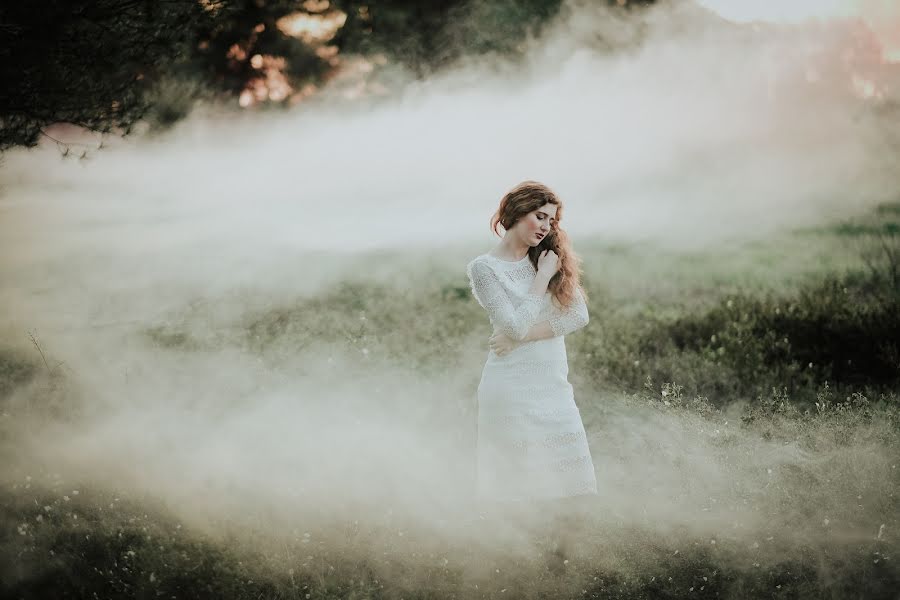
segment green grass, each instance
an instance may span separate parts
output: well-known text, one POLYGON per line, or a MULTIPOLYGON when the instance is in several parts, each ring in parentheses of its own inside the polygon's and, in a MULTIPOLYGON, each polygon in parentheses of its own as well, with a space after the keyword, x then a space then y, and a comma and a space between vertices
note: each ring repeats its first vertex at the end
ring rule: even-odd
MULTIPOLYGON (((653 494, 653 480, 632 492, 631 503, 646 508, 648 520, 618 518, 614 507, 579 524, 573 551, 563 573, 549 568, 548 543, 538 536, 529 551, 509 552, 436 539, 410 525, 406 537, 397 537, 403 514, 283 525, 260 513, 202 527, 183 521, 159 498, 124 488, 112 490, 88 478, 75 485, 45 468, 26 469, 27 459, 10 460, 0 483, 0 595, 12 598, 455 598, 842 597, 894 598, 900 585, 900 492, 900 293, 896 273, 899 204, 893 202, 857 219, 714 252, 660 253, 657 249, 584 243, 585 279, 591 298, 591 324, 567 340, 573 385, 584 416, 610 438, 602 464, 625 470, 639 451, 669 499, 653 494), (624 414, 634 431, 603 430, 606 419, 624 414), (709 474, 721 471, 733 477, 725 486, 709 474)), ((202 302, 136 332, 144 344, 165 356, 209 355, 235 349, 276 371, 302 370, 303 357, 342 355, 359 378, 394 367, 427 378, 467 372, 475 385, 487 348, 488 326, 456 260, 437 259, 403 268, 401 285, 380 274, 343 281, 317 295, 245 311, 235 318, 218 317, 202 302)), ((45 369, 41 357, 25 348, 0 352, 0 440, 11 458, 23 423, 70 419, 86 393, 75 374, 45 369)))
MULTIPOLYGON (((900 582, 896 558, 900 545, 893 533, 900 524, 896 488, 896 451, 900 446, 897 404, 874 406, 861 396, 840 403, 824 388, 819 410, 801 414, 781 395, 751 408, 730 432, 723 423, 723 414, 700 398, 687 398, 678 385, 666 385, 665 396, 650 390, 622 399, 628 411, 674 420, 718 447, 718 461, 744 452, 740 438, 752 432, 768 439, 793 443, 825 460, 785 465, 766 477, 771 485, 761 489, 736 472, 735 484, 742 487, 710 507, 727 511, 726 502, 747 502, 772 522, 750 533, 715 524, 715 515, 698 504, 696 519, 710 519, 709 526, 674 522, 664 532, 656 522, 620 522, 608 517, 583 522, 564 572, 550 570, 546 543, 538 540, 532 552, 523 555, 455 547, 453 542, 442 543, 403 525, 403 519, 369 518, 314 524, 302 520, 286 527, 266 524, 264 515, 245 514, 227 523, 213 522, 205 529, 186 524, 154 496, 94 487, 88 482, 72 482, 46 471, 6 473, 11 477, 0 489, 3 523, 0 552, 4 596, 20 598, 70 597, 283 598, 437 598, 554 597, 622 598, 703 596, 716 597, 842 597, 891 598, 900 582), (867 465, 827 457, 866 455, 867 465), (886 454, 871 454, 869 445, 888 450, 886 454), (397 537, 396 529, 408 529, 407 537, 397 537), (855 499, 861 488, 866 500, 855 499)), ((680 476, 687 482, 694 477, 686 464, 680 476)))
POLYGON ((38 370, 38 366, 33 357, 27 356, 8 349, 0 349, 0 398, 7 396, 16 388, 21 386, 32 380, 38 370))

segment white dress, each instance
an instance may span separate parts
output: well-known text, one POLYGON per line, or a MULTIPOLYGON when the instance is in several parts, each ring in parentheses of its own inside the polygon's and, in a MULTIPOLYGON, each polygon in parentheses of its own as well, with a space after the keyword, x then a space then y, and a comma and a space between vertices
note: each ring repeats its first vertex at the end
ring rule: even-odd
POLYGON ((518 262, 504 260, 484 253, 470 261, 466 268, 473 294, 480 305, 485 308, 495 329, 515 339, 522 339, 532 325, 548 319, 555 337, 523 344, 500 357, 490 349, 478 388, 476 497, 481 501, 518 501, 555 498, 597 493, 597 482, 582 420, 568 377, 567 354, 563 336, 588 324, 587 306, 579 290, 571 307, 562 310, 552 304, 550 291, 539 297, 528 292, 537 273, 527 256, 518 262))

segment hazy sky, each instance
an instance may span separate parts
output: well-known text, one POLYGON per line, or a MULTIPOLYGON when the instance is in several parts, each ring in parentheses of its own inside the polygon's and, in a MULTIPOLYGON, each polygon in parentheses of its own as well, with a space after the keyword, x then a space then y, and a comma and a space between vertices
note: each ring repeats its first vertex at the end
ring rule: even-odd
POLYGON ((717 12, 726 18, 744 22, 754 21, 795 22, 811 19, 860 16, 866 17, 892 12, 896 15, 899 12, 895 2, 891 0, 792 0, 788 2, 780 2, 769 0, 758 2, 746 2, 739 0, 697 0, 697 3, 717 12))
POLYGON ((716 12, 727 19, 742 23, 755 21, 794 24, 812 21, 825 21, 836 18, 846 19, 859 18, 863 20, 876 32, 884 49, 886 58, 900 62, 900 4, 895 0, 798 0, 782 1, 772 0, 760 1, 728 0, 697 0, 698 3, 716 12))

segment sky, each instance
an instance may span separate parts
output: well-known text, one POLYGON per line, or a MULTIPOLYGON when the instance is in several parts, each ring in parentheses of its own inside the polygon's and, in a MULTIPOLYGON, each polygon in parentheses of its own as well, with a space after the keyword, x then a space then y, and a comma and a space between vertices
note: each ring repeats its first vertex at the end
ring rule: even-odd
POLYGON ((752 2, 737 0, 696 0, 699 4, 719 14, 725 18, 739 23, 760 22, 787 24, 800 24, 812 21, 826 21, 830 19, 861 19, 875 31, 884 48, 886 60, 900 61, 900 4, 894 0, 793 0, 782 2, 771 0, 752 2))

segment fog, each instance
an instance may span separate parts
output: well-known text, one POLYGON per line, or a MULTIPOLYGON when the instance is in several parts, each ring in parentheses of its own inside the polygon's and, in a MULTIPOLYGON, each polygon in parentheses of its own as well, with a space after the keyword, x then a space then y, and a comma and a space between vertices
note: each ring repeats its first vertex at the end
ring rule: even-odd
MULTIPOLYGON (((301 523, 323 527, 339 519, 399 520, 464 555, 489 539, 515 549, 529 520, 491 519, 473 505, 475 389, 486 352, 487 324, 462 365, 427 377, 386 358, 321 343, 297 351, 276 346, 257 355, 238 342, 249 318, 323 292, 342 280, 375 279, 404 294, 435 272, 465 286, 465 261, 495 244, 487 222, 504 192, 522 179, 537 179, 556 189, 566 205, 562 225, 575 241, 657 245, 671 252, 717 247, 858 213, 890 197, 896 188, 896 124, 880 101, 864 99, 836 82, 811 87, 792 63, 792 33, 760 31, 720 20, 700 8, 664 6, 626 21, 577 2, 569 5, 544 36, 530 41, 524 64, 494 68, 474 60, 424 82, 410 82, 399 97, 367 105, 303 108, 283 114, 222 114, 202 109, 164 135, 111 142, 84 160, 62 159, 55 144, 8 153, 0 166, 0 330, 5 348, 31 357, 36 351, 25 332, 32 331, 51 361, 64 361, 71 413, 61 419, 37 418, 24 407, 40 382, 15 393, 6 413, 18 432, 4 442, 5 478, 58 473, 70 481, 149 494, 193 526, 217 532, 259 518, 274 536, 301 523), (174 323, 204 341, 199 352, 153 344, 144 333, 174 323), (646 40, 618 52, 605 52, 601 37, 631 40, 639 34, 646 40)), ((727 417, 712 431, 699 419, 623 410, 616 398, 576 387, 602 491, 590 513, 609 548, 629 533, 621 526, 645 528, 662 543, 677 531, 752 545, 774 534, 787 544, 794 514, 765 490, 776 482, 828 508, 828 500, 781 477, 798 465, 820 475, 838 472, 848 488, 890 462, 875 445, 865 449, 870 466, 861 470, 835 448, 811 457, 792 445, 740 431, 727 417)))

